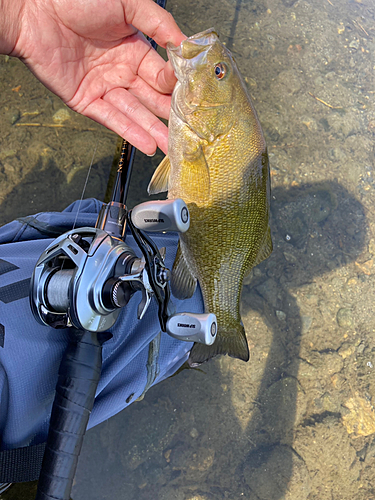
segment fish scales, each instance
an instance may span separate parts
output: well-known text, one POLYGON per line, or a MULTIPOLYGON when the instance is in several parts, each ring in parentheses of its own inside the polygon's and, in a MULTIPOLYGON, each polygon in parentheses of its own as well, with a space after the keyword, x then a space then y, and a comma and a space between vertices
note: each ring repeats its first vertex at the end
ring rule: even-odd
POLYGON ((268 256, 272 249, 269 222, 270 187, 268 159, 264 137, 253 105, 230 52, 222 45, 213 29, 186 39, 179 47, 168 46, 168 53, 178 79, 173 93, 169 125, 169 138, 168 155, 159 166, 150 183, 149 192, 154 193, 168 189, 168 198, 182 198, 189 208, 191 219, 190 229, 180 236, 180 245, 172 273, 172 291, 179 299, 192 295, 197 279, 201 287, 206 312, 212 312, 217 316, 218 332, 213 346, 195 344, 189 358, 190 364, 199 364, 219 354, 226 354, 248 361, 249 353, 246 338, 239 311, 239 307, 243 278, 255 265, 268 256))

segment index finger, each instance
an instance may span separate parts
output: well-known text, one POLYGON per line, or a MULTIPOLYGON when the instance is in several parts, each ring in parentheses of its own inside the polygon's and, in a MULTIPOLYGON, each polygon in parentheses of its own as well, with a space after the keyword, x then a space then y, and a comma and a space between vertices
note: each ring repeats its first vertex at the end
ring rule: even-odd
POLYGON ((159 45, 165 48, 167 43, 170 42, 177 46, 186 38, 176 23, 172 15, 164 9, 156 4, 153 0, 122 0, 127 24, 131 24, 136 28, 154 40, 159 45))

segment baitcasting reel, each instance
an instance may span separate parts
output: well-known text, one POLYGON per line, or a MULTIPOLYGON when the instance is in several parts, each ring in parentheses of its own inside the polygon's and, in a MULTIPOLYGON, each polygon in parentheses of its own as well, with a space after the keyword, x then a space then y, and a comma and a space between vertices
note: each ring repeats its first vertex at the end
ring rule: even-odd
POLYGON ((57 238, 43 253, 38 261, 33 274, 30 295, 33 314, 40 323, 56 328, 65 328, 70 326, 91 332, 105 332, 115 323, 122 307, 126 306, 133 294, 139 290, 143 295, 138 307, 138 318, 142 319, 154 296, 157 300, 159 308, 159 319, 162 330, 177 339, 211 345, 215 339, 217 329, 215 314, 173 313, 173 306, 170 300, 169 280, 171 272, 164 265, 163 252, 158 250, 153 241, 144 231, 161 232, 173 231, 184 232, 189 228, 190 221, 187 206, 180 198, 175 200, 153 201, 140 204, 128 213, 124 205, 114 202, 104 205, 95 228, 88 227, 73 229, 57 238), (143 255, 140 259, 123 239, 127 223, 143 255))

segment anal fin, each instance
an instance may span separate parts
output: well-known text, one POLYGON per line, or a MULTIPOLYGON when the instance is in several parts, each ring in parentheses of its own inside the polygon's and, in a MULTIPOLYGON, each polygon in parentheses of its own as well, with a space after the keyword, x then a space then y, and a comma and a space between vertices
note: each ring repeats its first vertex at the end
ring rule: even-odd
POLYGON ((185 259, 182 253, 181 247, 181 243, 179 242, 175 260, 172 271, 171 285, 172 293, 176 298, 181 300, 189 298, 193 295, 196 288, 197 280, 191 273, 189 269, 185 259))

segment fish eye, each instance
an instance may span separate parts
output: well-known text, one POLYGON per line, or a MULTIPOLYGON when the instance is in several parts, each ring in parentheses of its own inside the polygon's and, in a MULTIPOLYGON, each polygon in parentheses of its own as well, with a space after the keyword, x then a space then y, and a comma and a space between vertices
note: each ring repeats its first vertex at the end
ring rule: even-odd
POLYGON ((219 80, 223 79, 224 77, 227 73, 227 68, 225 64, 223 63, 218 63, 217 65, 216 63, 214 70, 216 78, 219 80))

